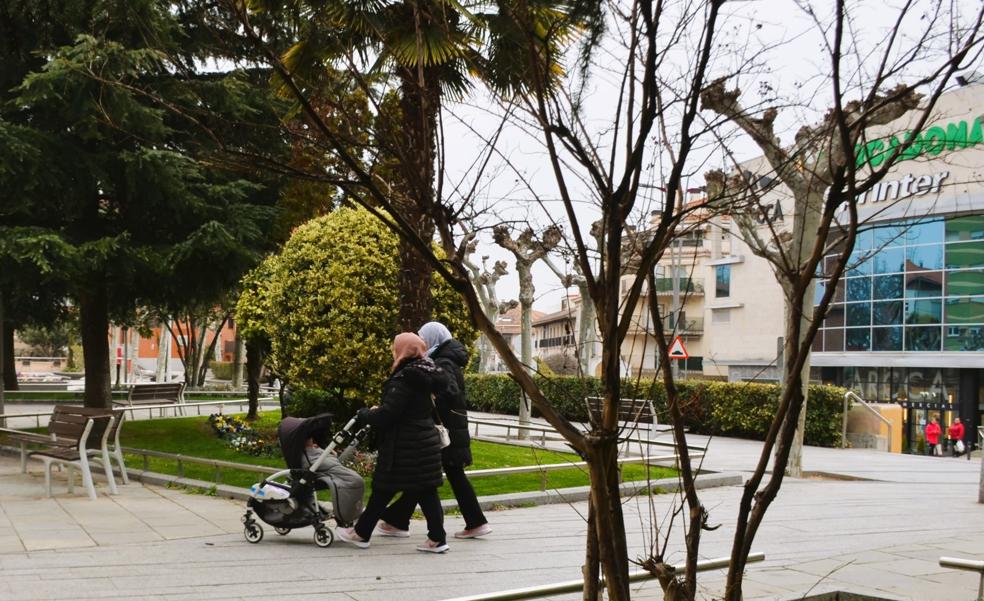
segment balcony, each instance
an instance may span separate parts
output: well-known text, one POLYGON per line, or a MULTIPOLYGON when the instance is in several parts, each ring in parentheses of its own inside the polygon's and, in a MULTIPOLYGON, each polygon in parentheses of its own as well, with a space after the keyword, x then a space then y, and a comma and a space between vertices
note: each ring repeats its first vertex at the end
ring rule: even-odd
MULTIPOLYGON (((668 337, 676 335, 697 337, 703 335, 703 318, 683 319, 677 323, 669 316, 663 318, 663 322, 664 332, 668 337)), ((644 323, 633 323, 628 333, 638 335, 644 334, 651 335, 655 335, 654 329, 649 326, 648 320, 644 323)))
MULTIPOLYGON (((679 290, 682 295, 704 295, 704 290, 703 279, 697 278, 679 278, 679 290)), ((655 288, 657 296, 673 295, 673 278, 665 277, 655 278, 655 288)))

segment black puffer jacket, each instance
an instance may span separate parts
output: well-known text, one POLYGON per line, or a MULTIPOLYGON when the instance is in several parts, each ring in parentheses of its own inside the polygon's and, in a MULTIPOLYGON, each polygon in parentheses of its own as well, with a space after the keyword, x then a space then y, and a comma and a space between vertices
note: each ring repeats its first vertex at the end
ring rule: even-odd
POLYGON ((373 487, 381 490, 410 491, 439 487, 443 483, 442 474, 440 441, 432 415, 434 408, 430 395, 446 388, 448 378, 431 360, 422 358, 403 362, 384 384, 381 404, 364 414, 365 421, 375 429, 379 453, 373 477, 373 487))
POLYGON ((468 365, 468 352, 458 340, 451 339, 440 345, 429 357, 447 374, 448 386, 436 394, 436 402, 443 425, 449 430, 451 445, 442 450, 442 460, 447 465, 468 466, 472 463, 463 370, 468 365))

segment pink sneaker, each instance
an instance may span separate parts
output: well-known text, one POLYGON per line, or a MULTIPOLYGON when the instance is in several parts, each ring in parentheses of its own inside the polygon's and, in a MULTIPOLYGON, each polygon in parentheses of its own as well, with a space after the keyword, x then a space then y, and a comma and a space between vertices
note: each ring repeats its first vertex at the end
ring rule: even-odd
POLYGON ((353 528, 336 528, 336 534, 339 540, 353 545, 359 548, 364 549, 370 547, 370 542, 364 539, 355 532, 353 528))
POLYGON ((399 538, 409 538, 410 534, 409 530, 403 530, 395 527, 382 520, 377 523, 375 529, 375 533, 383 536, 399 538))
POLYGON ((486 523, 471 529, 468 529, 457 532, 454 535, 455 538, 464 539, 472 539, 484 536, 490 534, 492 531, 491 527, 486 523))
POLYGON ((433 541, 428 538, 423 544, 417 546, 417 550, 423 552, 440 554, 448 551, 449 547, 446 542, 444 543, 440 543, 433 541))

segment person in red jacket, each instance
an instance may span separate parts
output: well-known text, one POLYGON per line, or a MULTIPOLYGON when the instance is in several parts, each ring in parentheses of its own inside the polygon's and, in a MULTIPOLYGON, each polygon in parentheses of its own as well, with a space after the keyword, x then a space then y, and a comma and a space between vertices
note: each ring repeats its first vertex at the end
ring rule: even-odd
POLYGON ((955 418, 954 421, 948 429, 948 437, 950 441, 952 456, 956 457, 960 455, 964 452, 965 444, 963 441, 965 431, 964 426, 961 422, 960 418, 955 418), (960 448, 958 448, 957 442, 960 442, 960 448))
POLYGON ((930 455, 935 455, 942 454, 937 451, 939 443, 939 438, 941 434, 941 429, 937 421, 936 415, 930 418, 930 423, 925 426, 925 435, 930 455))

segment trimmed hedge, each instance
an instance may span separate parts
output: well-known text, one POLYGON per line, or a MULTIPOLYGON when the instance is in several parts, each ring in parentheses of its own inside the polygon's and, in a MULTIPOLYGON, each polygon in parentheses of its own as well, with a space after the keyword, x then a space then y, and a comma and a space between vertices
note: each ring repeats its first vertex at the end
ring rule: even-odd
POLYGON ((222 380, 232 380, 233 375, 234 363, 230 362, 211 361, 209 365, 215 379, 222 380))
MULTIPOLYGON (((694 433, 762 440, 771 423, 778 405, 780 390, 778 385, 754 383, 732 383, 682 380, 677 383, 686 427, 694 433)), ((840 445, 844 388, 810 385, 805 439, 807 445, 824 446, 840 445)), ((466 374, 466 387, 470 409, 516 415, 519 407, 520 388, 508 375, 466 374)), ((568 419, 584 422, 588 420, 584 397, 601 395, 601 382, 596 378, 558 377, 540 378, 539 384, 545 395, 568 419)), ((669 423, 665 391, 661 381, 633 380, 623 383, 622 398, 650 398, 661 423, 669 423)))

